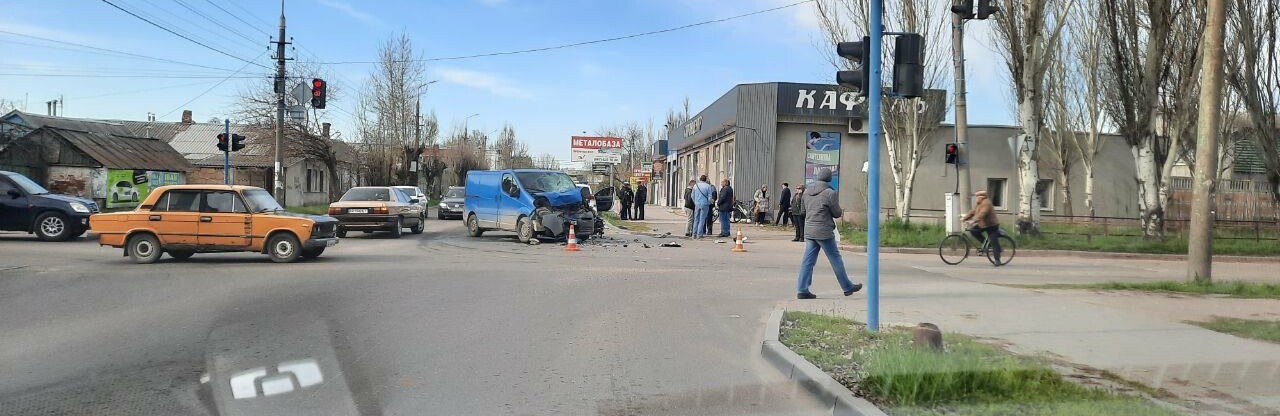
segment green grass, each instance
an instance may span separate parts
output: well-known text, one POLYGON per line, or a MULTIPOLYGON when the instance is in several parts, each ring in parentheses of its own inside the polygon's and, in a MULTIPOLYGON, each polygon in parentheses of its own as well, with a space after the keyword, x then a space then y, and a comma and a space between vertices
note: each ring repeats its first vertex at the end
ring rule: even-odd
POLYGON ((607 222, 616 227, 631 231, 644 232, 650 231, 652 229, 646 224, 641 222, 631 221, 625 221, 621 220, 617 213, 610 211, 605 211, 600 213, 600 214, 607 222))
POLYGON ((1153 281, 1151 282, 1115 282, 1064 284, 1010 284, 1006 286, 1025 288, 1040 289, 1082 289, 1105 290, 1126 290, 1209 295, 1225 295, 1235 298, 1260 299, 1280 299, 1280 284, 1239 281, 1215 281, 1208 283, 1199 283, 1187 281, 1153 281))
POLYGON ((306 206, 302 206, 290 207, 286 208, 286 211, 291 212, 304 214, 317 215, 327 215, 327 205, 308 205, 306 206))
POLYGON ((784 316, 781 341, 861 396, 875 403, 891 414, 922 415, 962 414, 983 415, 1172 415, 1177 414, 1143 399, 1071 383, 1058 374, 1042 359, 1018 356, 960 334, 944 333, 945 352, 935 352, 913 346, 908 329, 887 329, 874 334, 866 331, 863 325, 847 319, 800 312, 787 312, 784 316))
POLYGON ((1207 322, 1188 322, 1190 323, 1208 329, 1241 337, 1276 343, 1280 343, 1280 321, 1255 320, 1220 317, 1216 317, 1212 320, 1207 322))
MULTIPOLYGON (((1014 236, 1019 249, 1036 249, 1158 254, 1186 254, 1188 243, 1185 235, 1171 233, 1161 240, 1143 238, 1137 229, 1108 228, 1107 232, 1114 235, 1103 235, 1102 227, 1097 225, 1043 223, 1041 227, 1042 234, 1038 236, 1014 236)), ((935 247, 946 234, 943 225, 905 223, 897 219, 890 219, 881 226, 881 245, 885 247, 935 247)), ((1273 240, 1256 241, 1249 239, 1228 239, 1222 237, 1245 237, 1244 230, 1215 230, 1214 253, 1221 255, 1238 255, 1267 256, 1280 255, 1280 242, 1273 240)), ((848 223, 840 223, 840 230, 845 242, 858 245, 866 245, 866 228, 856 227, 848 223)), ((1006 226, 1006 232, 1014 231, 1006 226)))

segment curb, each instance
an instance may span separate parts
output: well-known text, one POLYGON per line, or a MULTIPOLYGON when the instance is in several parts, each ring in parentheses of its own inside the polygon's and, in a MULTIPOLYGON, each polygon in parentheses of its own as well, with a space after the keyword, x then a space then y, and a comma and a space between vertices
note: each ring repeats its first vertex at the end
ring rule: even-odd
POLYGON ((761 355, 768 362, 828 406, 831 416, 886 416, 884 412, 866 400, 855 396, 851 391, 810 362, 797 354, 779 341, 780 327, 783 309, 775 309, 770 315, 766 325, 765 338, 762 344, 761 355))
MULTIPOLYGON (((1017 251, 1017 256, 1036 257, 1069 257, 1099 259, 1124 259, 1186 261, 1186 255, 1180 254, 1119 253, 1113 252, 1101 252, 1066 250, 1059 250, 1021 249, 1017 251)), ((1241 256, 1233 255, 1214 255, 1212 260, 1216 261, 1238 263, 1280 263, 1280 257, 1241 256)), ((937 254, 938 248, 906 247, 881 247, 879 253, 915 254, 937 254)), ((839 244, 840 250, 854 252, 866 252, 866 246, 857 245, 839 244)))

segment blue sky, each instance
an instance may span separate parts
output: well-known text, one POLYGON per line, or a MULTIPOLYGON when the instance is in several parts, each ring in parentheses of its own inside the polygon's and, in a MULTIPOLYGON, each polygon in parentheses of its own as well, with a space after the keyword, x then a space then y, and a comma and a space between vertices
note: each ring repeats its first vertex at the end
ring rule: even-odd
MULTIPOLYGON (((539 53, 427 63, 427 80, 436 80, 424 98, 424 110, 436 110, 444 132, 470 114, 480 113, 468 121, 470 127, 496 130, 509 121, 535 154, 547 152, 566 159, 568 155, 568 136, 631 120, 661 124, 668 108, 675 107, 687 96, 695 113, 737 83, 771 81, 832 82, 833 72, 815 45, 821 38, 814 24, 813 6, 808 3, 774 12, 664 34, 539 53)), ((429 58, 542 47, 666 28, 790 4, 796 0, 648 0, 640 1, 528 0, 366 1, 338 0, 287 0, 288 33, 296 43, 298 60, 375 61, 378 46, 399 30, 408 33, 422 56, 429 58)), ((178 120, 182 109, 191 109, 199 121, 228 114, 237 90, 259 80, 233 78, 201 96, 229 72, 196 67, 51 48, 81 49, 0 33, 0 74, 0 86, 0 99, 29 102, 28 110, 44 113, 44 101, 63 96, 66 116, 144 120, 149 111, 162 120, 178 120), (126 75, 130 78, 42 77, 34 74, 126 75), (178 75, 208 78, 165 78, 178 75)), ((0 18, 2 30, 233 70, 248 64, 197 45, 149 25, 99 0, 12 0, 0 18)), ((186 33, 229 54, 271 66, 264 33, 275 34, 279 3, 271 1, 231 0, 111 0, 119 5, 186 33), (248 39, 229 33, 188 9, 183 4, 242 32, 248 39), (214 7, 213 2, 238 15, 252 28, 214 7)), ((970 123, 1012 124, 1006 81, 983 24, 972 24, 968 42, 970 123)), ((352 112, 355 91, 375 65, 330 65, 330 84, 348 93, 328 105, 352 112)), ((339 130, 350 131, 350 116, 341 110, 328 110, 326 115, 339 130)), ((268 71, 251 65, 241 75, 262 75, 268 71)))

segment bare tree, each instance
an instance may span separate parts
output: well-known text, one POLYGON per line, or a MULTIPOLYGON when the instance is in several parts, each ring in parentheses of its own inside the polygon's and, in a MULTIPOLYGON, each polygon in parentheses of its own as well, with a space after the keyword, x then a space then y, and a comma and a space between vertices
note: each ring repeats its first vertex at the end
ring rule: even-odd
POLYGON ((368 160, 371 178, 374 183, 394 183, 413 184, 415 175, 409 174, 408 154, 402 149, 415 143, 417 100, 424 83, 425 66, 413 48, 412 42, 406 33, 400 33, 390 37, 378 50, 379 62, 369 76, 361 96, 356 118, 364 144, 369 151, 368 160))
POLYGON ((1062 191, 1062 215, 1073 216, 1071 185, 1071 171, 1078 163, 1077 151, 1080 138, 1077 133, 1079 109, 1074 105, 1079 102, 1080 91, 1072 78, 1073 72, 1067 68, 1073 63, 1064 56, 1069 53, 1065 44, 1056 50, 1054 59, 1050 61, 1046 76, 1045 93, 1047 128, 1041 142, 1041 150, 1046 157, 1047 165, 1057 173, 1057 180, 1062 191))
POLYGON ((559 169, 559 165, 557 159, 552 155, 548 153, 543 153, 538 156, 535 162, 535 167, 539 169, 544 169, 555 170, 559 169))
MULTIPOLYGON (((891 99, 881 108, 888 159, 894 179, 896 216, 909 222, 915 181, 920 162, 928 155, 935 140, 934 133, 948 110, 944 93, 930 91, 925 98, 891 99)), ((949 17, 939 3, 926 0, 903 0, 895 6, 887 7, 885 20, 896 26, 895 30, 918 33, 925 39, 924 64, 924 86, 928 89, 940 89, 945 87, 950 68, 946 64, 948 58, 946 37, 949 17)), ((852 69, 848 60, 834 54, 833 44, 859 38, 868 32, 868 10, 866 1, 850 0, 820 0, 815 3, 817 16, 827 41, 817 44, 819 50, 825 54, 832 65, 840 69, 852 69)))
POLYGON ((1264 170, 1274 201, 1280 204, 1280 116, 1276 116, 1280 110, 1280 53, 1277 49, 1277 39, 1280 35, 1280 0, 1233 0, 1229 6, 1227 50, 1235 50, 1236 54, 1228 54, 1225 79, 1227 85, 1238 96, 1252 126, 1246 135, 1264 170))
POLYGON ((1040 217, 1037 189, 1039 185, 1039 146, 1044 126, 1044 90, 1045 76, 1060 42, 1061 35, 1072 0, 1003 0, 1000 14, 996 14, 995 36, 997 45, 1006 62, 1014 88, 1017 105, 1017 117, 1022 131, 1015 139, 1018 163, 1019 187, 1019 198, 1017 226, 1020 233, 1038 233, 1040 217))
POLYGON ((1097 207, 1094 197, 1095 175, 1095 161, 1105 146, 1107 136, 1102 134, 1102 129, 1107 123, 1104 107, 1103 75, 1104 53, 1104 40, 1097 17, 1103 12, 1101 2, 1085 2, 1082 7, 1073 7, 1068 22, 1070 42, 1063 42, 1063 45, 1073 45, 1064 64, 1067 74, 1062 78, 1067 84, 1076 86, 1063 96, 1070 101, 1064 107, 1072 131, 1080 133, 1071 142, 1078 156, 1084 179, 1084 205, 1090 218, 1095 216, 1097 207))
POLYGON ((1175 0, 1173 6, 1173 20, 1169 33, 1167 57, 1159 91, 1160 118, 1159 125, 1162 138, 1167 138, 1167 143, 1157 147, 1157 161, 1160 167, 1157 187, 1158 205, 1166 210, 1172 193, 1172 176, 1174 167, 1181 162, 1194 170, 1196 143, 1196 125, 1198 120, 1202 53, 1203 46, 1201 40, 1205 22, 1205 11, 1196 0, 1175 0))

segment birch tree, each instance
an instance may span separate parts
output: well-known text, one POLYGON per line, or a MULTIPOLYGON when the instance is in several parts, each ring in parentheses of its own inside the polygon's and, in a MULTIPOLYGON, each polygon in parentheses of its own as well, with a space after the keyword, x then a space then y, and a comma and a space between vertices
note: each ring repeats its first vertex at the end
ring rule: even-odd
POLYGON ((1054 56, 1054 51, 1058 44, 1072 0, 1003 0, 1000 13, 996 14, 995 34, 997 47, 1005 59, 1014 88, 1018 122, 1022 131, 1015 139, 1019 184, 1019 200, 1017 218, 1017 228, 1020 233, 1039 233, 1040 216, 1037 189, 1039 182, 1039 144, 1044 127, 1044 94, 1045 74, 1054 56))
MULTIPOLYGON (((895 215, 904 221, 909 221, 917 173, 920 163, 930 152, 936 141, 935 132, 948 110, 948 101, 943 93, 927 91, 944 89, 950 72, 947 36, 950 16, 945 2, 925 0, 903 0, 885 8, 885 20, 894 30, 918 33, 925 39, 923 86, 927 89, 925 97, 905 99, 887 98, 881 116, 889 166, 894 178, 895 215)), ((820 0, 815 3, 817 16, 826 40, 816 46, 838 70, 852 69, 851 62, 834 54, 834 43, 859 39, 868 33, 868 6, 866 0, 820 0)), ((886 42, 885 56, 892 56, 892 42, 886 42)))
POLYGON ((1059 47, 1046 75, 1045 96, 1045 111, 1048 128, 1041 143, 1041 149, 1048 158, 1050 169, 1057 173, 1057 181, 1062 192, 1061 206, 1063 215, 1072 216, 1071 171, 1079 164, 1077 155, 1078 143, 1077 129, 1081 124, 1078 117, 1079 110, 1075 106, 1081 99, 1077 97, 1081 94, 1072 76, 1072 71, 1067 68, 1072 64, 1064 55, 1069 54, 1066 47, 1059 47))
POLYGON ((1105 110, 1103 85, 1104 41, 1097 18, 1104 10, 1101 2, 1089 1, 1072 8, 1068 19, 1069 43, 1075 46, 1065 55, 1068 83, 1075 86, 1074 93, 1066 96, 1070 103, 1066 106, 1073 131, 1080 132, 1071 143, 1075 148, 1084 181, 1084 203, 1088 217, 1096 216, 1097 207, 1094 196, 1096 159, 1106 145, 1107 136, 1102 134, 1102 129, 1107 123, 1105 110))
POLYGON ((1172 178, 1173 168, 1180 163, 1193 168, 1196 148, 1196 125, 1198 121, 1202 48, 1201 36, 1204 30, 1205 11, 1196 0, 1174 0, 1173 13, 1169 35, 1167 57, 1160 84, 1159 93, 1160 116, 1158 126, 1162 141, 1156 148, 1156 161, 1159 165, 1157 188, 1158 205, 1163 210, 1167 210, 1172 192, 1172 178))
POLYGON ((1277 49, 1277 39, 1280 35, 1280 0, 1225 0, 1230 2, 1227 31, 1227 50, 1235 50, 1236 54, 1227 54, 1225 82, 1239 98, 1242 106, 1247 113, 1251 128, 1245 135, 1255 153, 1259 156, 1274 201, 1280 204, 1280 119, 1277 115, 1280 110, 1280 53, 1277 49))

